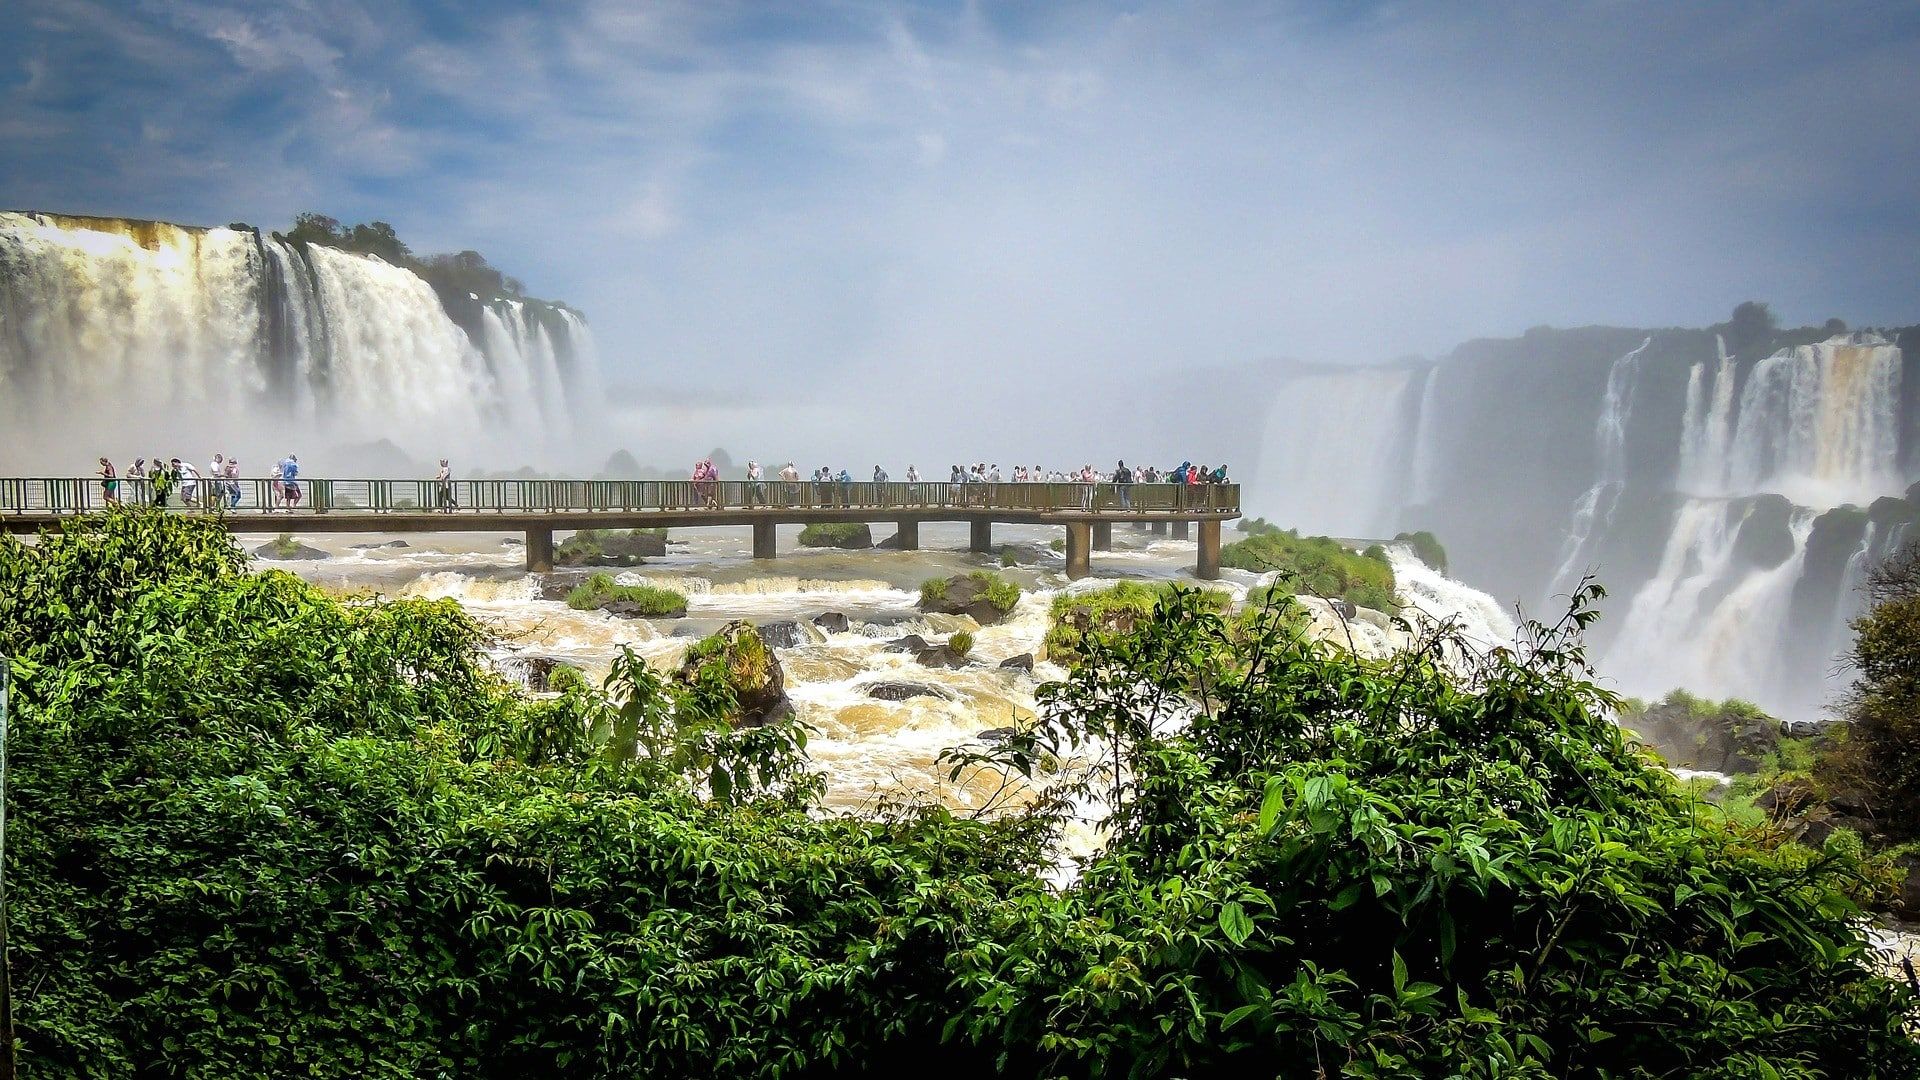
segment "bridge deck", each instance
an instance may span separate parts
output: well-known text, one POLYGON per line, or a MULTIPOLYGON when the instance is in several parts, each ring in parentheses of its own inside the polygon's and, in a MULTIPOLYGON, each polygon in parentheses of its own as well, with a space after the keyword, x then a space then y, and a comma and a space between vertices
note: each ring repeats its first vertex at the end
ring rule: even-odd
MULTIPOLYGON (((323 479, 299 480, 300 501, 290 510, 277 483, 268 480, 202 481, 193 487, 191 505, 182 505, 185 486, 173 490, 170 512, 216 515, 232 533, 347 533, 525 531, 529 570, 550 570, 554 531, 659 527, 750 526, 756 558, 774 558, 776 524, 891 522, 898 526, 903 547, 917 547, 919 522, 970 522, 972 550, 991 551, 991 523, 1065 526, 1067 535, 1067 571, 1074 578, 1089 572, 1089 551, 1107 548, 1113 523, 1171 524, 1174 538, 1185 538, 1190 523, 1199 526, 1197 575, 1216 578, 1221 522, 1240 516, 1238 485, 1198 485, 838 483, 519 480, 451 482, 323 479)), ((52 529, 112 504, 103 482, 96 479, 0 479, 0 528, 17 534, 52 529)), ((151 482, 122 479, 112 493, 123 504, 151 505, 156 499, 151 482)))

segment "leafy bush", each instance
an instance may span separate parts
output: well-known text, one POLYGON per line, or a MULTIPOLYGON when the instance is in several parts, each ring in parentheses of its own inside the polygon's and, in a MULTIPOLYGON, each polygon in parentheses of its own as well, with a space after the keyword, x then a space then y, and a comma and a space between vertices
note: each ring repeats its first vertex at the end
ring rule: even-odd
POLYGON ((1292 531, 1259 534, 1223 547, 1221 554, 1221 565, 1254 572, 1278 571, 1277 581, 1293 591, 1334 599, 1344 599, 1359 606, 1385 611, 1397 610, 1393 574, 1384 552, 1376 546, 1359 555, 1329 537, 1302 538, 1292 531))
POLYGON ((612 602, 636 606, 633 613, 646 616, 673 617, 684 614, 687 606, 687 597, 672 590, 650 585, 619 585, 610 574, 594 573, 581 585, 570 591, 566 603, 576 610, 594 610, 612 602))
POLYGON ((1848 658, 1858 674, 1842 705, 1842 716, 1848 722, 1843 740, 1816 765, 1816 772, 1826 787, 1854 787, 1866 793, 1877 825, 1894 843, 1920 840, 1920 546, 1911 543, 1869 573, 1866 591, 1871 605, 1853 624, 1856 636, 1848 658))
POLYGON ((1537 630, 1525 648, 1480 656, 1434 636, 1385 661, 1227 626, 1210 596, 1166 588, 1130 631, 1087 634, 1073 677, 1041 691, 1043 708, 982 765, 1054 786, 1024 811, 992 820, 900 806, 871 821, 823 814, 766 743, 778 730, 736 731, 708 711, 722 688, 679 685, 623 655, 601 696, 576 690, 535 702, 489 670, 481 629, 450 601, 339 602, 275 570, 254 575, 217 522, 126 511, 75 523, 31 546, 0 536, 0 650, 14 655, 8 865, 16 1015, 27 1076, 790 1076, 942 1069, 964 1075, 1731 1076, 1915 1076, 1920 1054, 1901 1028, 1913 996, 1864 967, 1857 911, 1842 893, 1854 856, 1844 839, 1816 859, 1787 858, 1717 824, 1624 743, 1570 633, 1537 630), (1068 812, 1112 805, 1111 843, 1062 889, 1041 881, 1068 812), (1461 673, 1440 656, 1479 657, 1461 673))
POLYGON ((952 652, 959 656, 964 657, 970 653, 974 643, 974 636, 968 631, 958 631, 950 636, 947 643, 952 652))
POLYGON ((1431 568, 1444 574, 1448 569, 1448 558, 1445 550, 1434 534, 1428 531, 1400 532, 1393 538, 1397 542, 1406 543, 1412 550, 1417 558, 1431 568))
POLYGON ((843 522, 839 523, 813 523, 804 527, 798 538, 798 543, 803 547, 864 548, 873 547, 870 528, 866 523, 843 522))
POLYGON ((949 583, 947 578, 937 578, 924 581, 920 587, 920 598, 923 603, 938 603, 946 598, 949 583))
POLYGON ((1240 519, 1236 524, 1236 530, 1250 536, 1268 535, 1278 533, 1282 531, 1280 527, 1260 517, 1240 519))
MULTIPOLYGON (((1104 633, 1129 633, 1151 613, 1160 599, 1177 588, 1171 583, 1154 585, 1124 580, 1103 589, 1057 593, 1050 606, 1051 624, 1044 641, 1048 657, 1058 663, 1069 662, 1078 657, 1085 639, 1090 635, 1104 633)), ((1231 600, 1226 592, 1200 589, 1196 594, 1215 610, 1224 610, 1231 600)))
POLYGON ((920 603, 923 608, 937 608, 950 599, 955 603, 950 608, 967 606, 983 600, 1001 616, 1008 614, 1018 605, 1022 592, 1018 585, 996 574, 986 571, 975 571, 961 577, 929 579, 921 584, 920 591, 920 603), (956 596, 956 585, 960 591, 956 596))

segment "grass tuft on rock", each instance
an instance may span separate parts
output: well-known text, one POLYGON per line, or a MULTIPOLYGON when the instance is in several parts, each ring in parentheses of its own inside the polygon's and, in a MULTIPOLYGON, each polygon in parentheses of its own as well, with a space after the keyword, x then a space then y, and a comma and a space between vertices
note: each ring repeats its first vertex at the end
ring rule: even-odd
POLYGON ((595 573, 568 594, 567 604, 577 610, 594 610, 611 603, 638 605, 635 614, 666 617, 684 613, 688 602, 685 596, 672 590, 650 585, 619 585, 610 574, 595 573))

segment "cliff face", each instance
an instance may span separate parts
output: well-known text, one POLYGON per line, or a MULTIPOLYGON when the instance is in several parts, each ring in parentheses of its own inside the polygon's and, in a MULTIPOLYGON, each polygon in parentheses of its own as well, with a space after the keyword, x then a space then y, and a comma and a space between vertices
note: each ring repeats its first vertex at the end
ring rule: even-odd
POLYGON ((1904 538, 1916 513, 1906 489, 1920 474, 1920 380, 1907 370, 1920 327, 1849 333, 1827 328, 1783 330, 1726 324, 1706 329, 1540 328, 1518 338, 1470 341, 1426 368, 1295 368, 1278 371, 1258 469, 1250 477, 1250 510, 1310 531, 1369 537, 1427 528, 1447 543, 1457 576, 1534 612, 1552 613, 1583 572, 1593 571, 1612 594, 1591 640, 1601 649, 1607 673, 1635 692, 1657 693, 1673 685, 1762 699, 1789 713, 1811 711, 1838 686, 1830 674, 1864 571, 1904 538))

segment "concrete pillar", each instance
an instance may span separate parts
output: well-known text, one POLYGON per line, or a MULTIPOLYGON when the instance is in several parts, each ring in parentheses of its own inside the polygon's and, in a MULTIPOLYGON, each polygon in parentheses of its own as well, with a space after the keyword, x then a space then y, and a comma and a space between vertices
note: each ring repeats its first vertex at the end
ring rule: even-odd
POLYGON ((1158 536, 1164 536, 1168 534, 1168 523, 1164 521, 1154 521, 1150 523, 1151 534, 1158 536))
POLYGON ((896 534, 898 541, 898 549, 906 551, 919 550, 919 519, 902 519, 897 523, 896 534))
POLYGON ((1091 545, 1091 526, 1087 523, 1068 523, 1066 527, 1066 573, 1069 579, 1076 580, 1086 577, 1090 572, 1089 550, 1091 545))
POLYGON ((1091 545, 1093 550, 1100 551, 1110 551, 1112 547, 1112 524, 1108 522, 1097 522, 1091 524, 1091 545))
POLYGON ((527 571, 535 573, 547 573, 553 570, 554 547, 552 530, 547 528, 535 529, 525 530, 525 541, 524 546, 527 571))
POLYGON ((1172 522, 1172 539, 1179 540, 1186 540, 1190 538, 1190 522, 1183 520, 1172 522))
POLYGON ((776 542, 775 523, 771 518, 755 521, 753 525, 753 558, 757 560, 773 560, 776 556, 776 542))
POLYGON ((970 552, 987 554, 992 552, 991 521, 986 519, 976 519, 971 522, 970 545, 970 552))
POLYGON ((1198 526, 1198 551, 1196 567, 1196 577, 1203 580, 1217 580, 1220 575, 1221 521, 1217 519, 1199 521, 1198 526))

